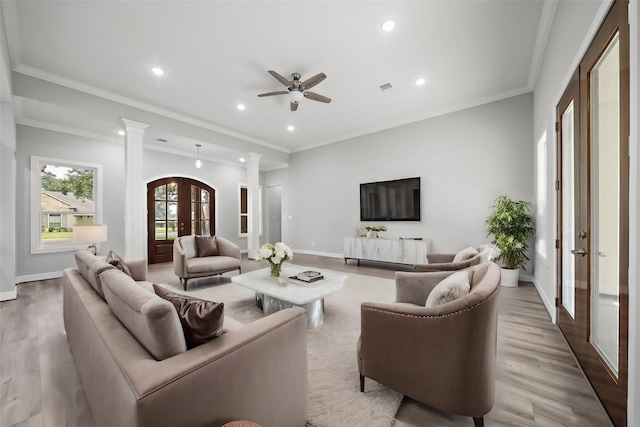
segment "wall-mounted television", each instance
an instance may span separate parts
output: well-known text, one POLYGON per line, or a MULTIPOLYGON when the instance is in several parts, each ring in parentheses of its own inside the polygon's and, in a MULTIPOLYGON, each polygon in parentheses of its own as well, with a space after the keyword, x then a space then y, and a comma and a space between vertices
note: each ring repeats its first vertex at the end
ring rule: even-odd
POLYGON ((420 181, 420 177, 395 180, 360 184, 360 217, 361 221, 420 221, 421 217, 420 206, 421 206, 420 181))

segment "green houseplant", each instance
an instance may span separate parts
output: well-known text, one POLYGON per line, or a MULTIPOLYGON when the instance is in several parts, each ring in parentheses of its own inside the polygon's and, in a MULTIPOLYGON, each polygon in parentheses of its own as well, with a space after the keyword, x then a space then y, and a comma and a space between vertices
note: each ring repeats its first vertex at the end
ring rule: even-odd
POLYGON ((485 222, 488 235, 493 235, 493 244, 497 246, 500 251, 499 259, 503 262, 504 269, 512 270, 506 277, 503 270, 503 283, 507 286, 517 286, 517 280, 520 268, 523 268, 528 258, 526 254, 528 243, 535 233, 535 226, 534 219, 530 212, 531 204, 525 201, 512 200, 507 196, 501 196, 495 199, 492 212, 485 222), (514 281, 513 276, 515 276, 515 285, 514 281))

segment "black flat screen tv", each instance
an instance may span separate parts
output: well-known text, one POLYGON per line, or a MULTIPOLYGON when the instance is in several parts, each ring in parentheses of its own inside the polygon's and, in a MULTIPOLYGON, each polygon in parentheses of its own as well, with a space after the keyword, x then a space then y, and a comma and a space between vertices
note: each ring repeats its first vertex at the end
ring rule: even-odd
POLYGON ((387 181, 367 183, 360 184, 360 221, 420 221, 421 217, 420 206, 421 206, 420 181, 419 177, 387 181))

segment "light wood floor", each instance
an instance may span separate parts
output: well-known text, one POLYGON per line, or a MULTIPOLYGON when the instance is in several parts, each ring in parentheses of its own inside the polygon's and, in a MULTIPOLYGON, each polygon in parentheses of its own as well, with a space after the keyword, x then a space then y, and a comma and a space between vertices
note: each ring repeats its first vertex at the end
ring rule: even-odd
MULTIPOLYGON (((551 321, 533 285, 521 282, 518 288, 501 288, 499 300, 499 309, 496 402, 494 408, 484 419, 487 426, 553 426, 607 427, 612 425, 578 366, 558 328, 551 321)), ((24 283, 17 287, 18 299, 0 303, 0 426, 95 426, 67 344, 62 317, 61 279, 24 283)), ((473 425, 472 419, 446 414, 405 397, 393 427, 426 426, 440 427, 473 425)), ((340 259, 297 254, 294 263, 392 279, 397 267, 361 263, 359 267, 351 260, 348 266, 340 259)), ((176 280, 171 265, 160 264, 149 266, 149 279, 153 281, 176 280)), ((243 272, 264 268, 264 264, 244 258, 243 272)), ((205 287, 208 280, 217 282, 220 278, 204 278, 192 284, 205 287)))

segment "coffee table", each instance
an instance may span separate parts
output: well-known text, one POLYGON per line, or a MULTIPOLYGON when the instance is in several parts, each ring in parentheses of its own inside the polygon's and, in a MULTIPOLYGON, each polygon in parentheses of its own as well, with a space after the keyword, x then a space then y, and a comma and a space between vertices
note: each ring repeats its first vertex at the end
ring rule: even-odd
POLYGON ((279 286, 276 280, 270 276, 270 268, 265 268, 231 277, 232 282, 256 292, 256 304, 261 307, 265 315, 296 306, 304 308, 307 312, 308 328, 314 328, 323 324, 324 316, 324 298, 342 288, 347 275, 336 271, 289 264, 285 264, 282 269, 281 275, 288 277, 307 270, 318 271, 324 275, 323 279, 308 284, 290 280, 286 286, 279 286))

